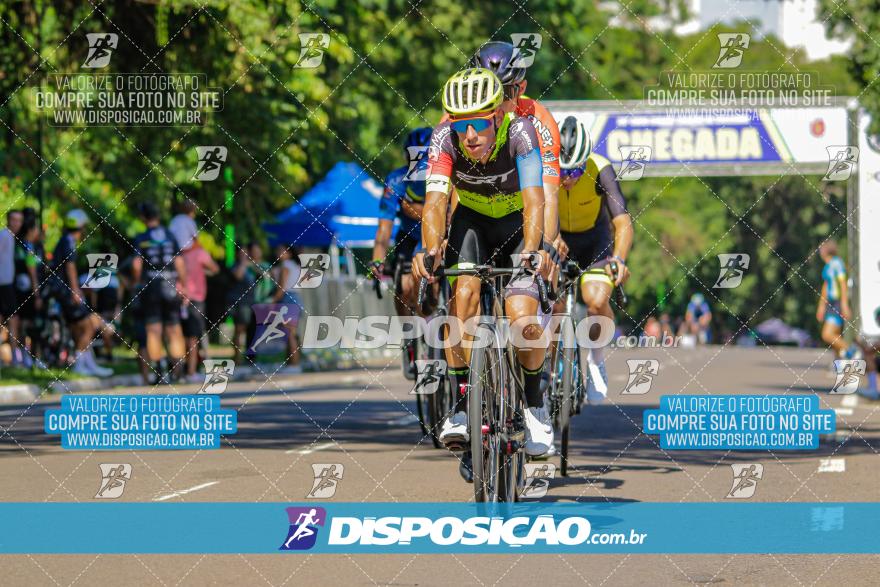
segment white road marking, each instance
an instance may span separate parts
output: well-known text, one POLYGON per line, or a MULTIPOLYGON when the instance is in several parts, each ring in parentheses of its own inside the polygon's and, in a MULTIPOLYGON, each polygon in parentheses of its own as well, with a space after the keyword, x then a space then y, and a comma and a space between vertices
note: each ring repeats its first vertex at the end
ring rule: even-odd
POLYGON ((219 483, 219 481, 212 481, 195 486, 190 488, 177 491, 170 494, 164 495, 153 499, 153 501, 163 501, 186 494, 203 489, 207 487, 215 485, 219 483))
POLYGON ((0 416, 5 415, 20 415, 27 411, 28 410, 19 409, 15 410, 8 410, 0 411, 0 416))
POLYGON ((834 408, 834 412, 838 415, 843 416, 849 416, 853 415, 853 410, 850 408, 834 408))
POLYGON ((388 421, 388 426, 404 425, 413 423, 418 422, 418 418, 412 414, 406 414, 405 416, 388 421))
POLYGON ((335 442, 329 442, 327 443, 319 444, 309 448, 303 449, 292 449, 284 452, 287 454, 291 454, 296 453, 302 455, 307 455, 317 451, 323 450, 335 446, 335 442))
POLYGON ((858 396, 854 394, 846 395, 842 398, 841 402, 841 406, 845 407, 852 408, 857 406, 859 402, 858 396))
POLYGON ((820 459, 818 470, 817 473, 827 473, 829 472, 834 473, 845 472, 845 459, 841 458, 834 458, 830 459, 820 459))

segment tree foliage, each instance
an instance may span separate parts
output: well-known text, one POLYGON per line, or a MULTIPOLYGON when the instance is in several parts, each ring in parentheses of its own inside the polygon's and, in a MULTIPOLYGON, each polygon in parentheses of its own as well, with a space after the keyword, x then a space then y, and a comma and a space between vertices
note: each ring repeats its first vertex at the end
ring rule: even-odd
MULTIPOLYGON (((357 161, 379 179, 401 162, 400 142, 410 128, 433 124, 440 116, 439 91, 449 74, 464 65, 480 43, 519 32, 540 32, 544 46, 529 74, 529 95, 541 99, 639 100, 664 71, 706 71, 717 57, 717 28, 681 38, 656 29, 651 18, 674 9, 683 17, 685 2, 638 0, 613 9, 610 4, 569 0, 523 3, 392 0, 336 1, 170 0, 85 3, 68 0, 0 1, 0 197, 5 209, 35 203, 40 185, 47 205, 45 219, 53 242, 60 212, 78 205, 108 220, 85 244, 86 248, 130 235, 139 227, 132 214, 136 202, 156 201, 169 211, 180 190, 197 199, 205 232, 219 237, 222 224, 233 221, 242 238, 260 237, 259 226, 271 213, 289 205, 340 159, 357 161), (210 85, 224 90, 224 108, 198 127, 48 127, 33 107, 33 91, 50 73, 78 71, 87 51, 86 32, 116 32, 121 40, 108 69, 113 72, 205 72, 210 85), (225 217, 221 182, 193 183, 194 145, 227 145, 235 184, 235 216, 225 217), (329 33, 332 42, 320 68, 296 68, 302 31, 329 33)), ((639 320, 663 306, 679 312, 690 293, 710 285, 717 270, 717 253, 734 250, 754 253, 753 269, 741 288, 713 301, 734 329, 775 314, 795 323, 809 323, 818 263, 810 256, 818 241, 839 229, 844 201, 811 178, 783 177, 704 179, 686 176, 673 179, 651 179, 625 185, 636 222, 631 314, 639 320)), ((878 45, 870 40, 880 21, 865 1, 847 7, 868 30, 856 33, 857 57, 847 69, 845 58, 809 64, 802 52, 786 48, 776 38, 755 39, 748 53, 749 70, 815 71, 840 94, 855 94, 876 81, 878 45)), ((854 22, 837 7, 827 25, 840 34, 853 34, 854 22)), ((868 107, 877 107, 876 91, 861 97, 868 107)))

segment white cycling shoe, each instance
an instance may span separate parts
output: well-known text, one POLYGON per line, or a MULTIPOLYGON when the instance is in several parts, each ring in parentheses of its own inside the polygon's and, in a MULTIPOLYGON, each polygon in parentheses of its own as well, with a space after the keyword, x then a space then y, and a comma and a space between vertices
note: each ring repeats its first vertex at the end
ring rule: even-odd
POLYGON ((588 365, 587 400, 590 405, 600 405, 606 400, 608 389, 608 378, 604 360, 594 362, 591 352, 590 355, 588 365))
POLYGON ((530 456, 540 456, 546 454, 550 449, 553 444, 554 433, 550 418, 549 411, 544 407, 529 407, 525 412, 524 418, 526 427, 525 450, 526 454, 530 456))
POLYGON ((468 423, 468 418, 466 412, 460 411, 455 413, 451 416, 444 420, 439 437, 440 442, 444 444, 463 444, 469 442, 468 423))

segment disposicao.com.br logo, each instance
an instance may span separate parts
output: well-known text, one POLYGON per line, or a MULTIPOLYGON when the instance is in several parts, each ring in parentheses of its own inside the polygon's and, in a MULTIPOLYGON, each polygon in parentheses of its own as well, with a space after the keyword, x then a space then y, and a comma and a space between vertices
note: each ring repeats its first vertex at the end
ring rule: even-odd
POLYGON ((335 515, 319 507, 320 512, 307 508, 286 508, 291 525, 282 550, 308 550, 334 552, 391 552, 401 549, 425 552, 438 551, 474 552, 523 547, 587 547, 591 545, 643 545, 647 535, 633 529, 623 532, 593 532, 591 522, 583 516, 558 513, 514 512, 510 515, 442 515, 437 513, 435 518, 422 515, 335 515), (327 535, 318 537, 319 525, 323 527, 319 531, 327 535))

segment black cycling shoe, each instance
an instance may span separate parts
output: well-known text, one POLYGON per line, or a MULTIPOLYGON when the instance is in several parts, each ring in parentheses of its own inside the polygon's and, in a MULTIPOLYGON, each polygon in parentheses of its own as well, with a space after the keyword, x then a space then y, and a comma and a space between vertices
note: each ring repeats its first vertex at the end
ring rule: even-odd
POLYGON ((465 452, 462 456, 460 460, 459 469, 459 473, 464 480, 468 483, 473 483, 473 479, 472 460, 470 452, 465 452))

